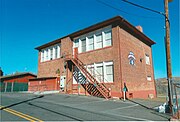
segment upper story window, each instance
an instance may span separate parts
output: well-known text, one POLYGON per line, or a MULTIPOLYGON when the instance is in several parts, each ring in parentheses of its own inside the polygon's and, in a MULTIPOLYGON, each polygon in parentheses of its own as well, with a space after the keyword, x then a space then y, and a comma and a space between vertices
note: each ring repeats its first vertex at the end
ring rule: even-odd
POLYGON ((49 47, 41 50, 41 62, 42 62, 55 59, 60 57, 60 45, 56 45, 49 47))
POLYGON ((95 44, 96 49, 102 48, 103 46, 103 42, 102 33, 98 34, 96 36, 96 46, 95 44))
POLYGON ((75 39, 74 42, 74 48, 77 47, 79 47, 79 39, 75 39))
POLYGON ((109 46, 112 46, 112 30, 111 26, 110 26, 103 28, 93 32, 83 35, 80 37, 74 39, 73 44, 73 48, 78 47, 78 52, 80 53, 93 50, 96 49, 98 49, 109 46))
POLYGON ((47 53, 45 53, 46 55, 46 59, 45 59, 47 62, 48 58, 48 50, 47 48, 45 52, 47 53))
POLYGON ((53 48, 50 48, 50 60, 54 59, 53 58, 53 48))
POLYGON ((86 38, 82 38, 84 39, 81 39, 81 43, 82 49, 81 47, 82 50, 80 51, 85 52, 86 52, 86 38))
POLYGON ((55 47, 55 60, 57 58, 58 54, 58 49, 56 45, 55 47))
POLYGON ((41 53, 41 62, 45 61, 44 60, 44 50, 42 50, 41 53))
POLYGON ((145 57, 146 61, 146 64, 150 65, 150 58, 148 54, 147 53, 145 57))
POLYGON ((111 45, 112 41, 111 42, 112 38, 112 34, 111 30, 104 32, 105 34, 105 39, 104 46, 111 46, 112 44, 111 45))
POLYGON ((94 38, 95 37, 91 36, 89 37, 88 38, 88 49, 87 47, 88 51, 95 49, 94 48, 94 38))

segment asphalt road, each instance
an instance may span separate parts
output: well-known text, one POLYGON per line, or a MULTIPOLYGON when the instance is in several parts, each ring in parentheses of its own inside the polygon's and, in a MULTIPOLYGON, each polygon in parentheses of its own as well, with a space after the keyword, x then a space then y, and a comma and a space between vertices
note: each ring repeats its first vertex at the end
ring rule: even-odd
POLYGON ((166 115, 158 113, 153 110, 147 108, 136 103, 129 101, 124 102, 120 100, 106 100, 102 98, 90 97, 74 95, 56 94, 51 94, 42 96, 38 95, 21 93, 1 93, 1 121, 38 121, 128 121, 140 121, 138 120, 147 121, 168 121, 169 117, 166 115))

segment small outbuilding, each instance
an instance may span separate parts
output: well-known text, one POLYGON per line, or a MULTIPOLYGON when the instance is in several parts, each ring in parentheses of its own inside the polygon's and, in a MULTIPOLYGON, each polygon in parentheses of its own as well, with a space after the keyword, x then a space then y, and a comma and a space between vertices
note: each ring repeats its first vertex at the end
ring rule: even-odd
POLYGON ((6 92, 21 91, 28 91, 28 85, 29 79, 32 79, 37 77, 36 75, 29 72, 25 72, 21 73, 16 73, 11 75, 1 76, 0 77, 0 91, 2 92, 6 92))

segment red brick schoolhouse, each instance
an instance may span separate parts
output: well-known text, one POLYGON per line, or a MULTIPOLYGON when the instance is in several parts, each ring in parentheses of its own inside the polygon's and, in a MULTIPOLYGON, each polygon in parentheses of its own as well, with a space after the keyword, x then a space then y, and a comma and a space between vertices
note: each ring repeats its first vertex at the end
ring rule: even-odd
POLYGON ((96 24, 63 37, 35 48, 39 51, 38 60, 38 72, 37 79, 30 80, 29 87, 29 91, 33 91, 33 86, 39 86, 41 90, 59 90, 66 93, 73 94, 82 94, 95 96, 107 98, 114 97, 122 97, 122 93, 125 83, 128 89, 127 94, 127 98, 141 98, 156 97, 156 93, 155 86, 153 66, 152 57, 152 51, 151 46, 155 43, 142 32, 142 26, 135 27, 128 22, 120 16, 115 17, 110 19, 96 24), (41 83, 43 85, 41 88, 41 83))

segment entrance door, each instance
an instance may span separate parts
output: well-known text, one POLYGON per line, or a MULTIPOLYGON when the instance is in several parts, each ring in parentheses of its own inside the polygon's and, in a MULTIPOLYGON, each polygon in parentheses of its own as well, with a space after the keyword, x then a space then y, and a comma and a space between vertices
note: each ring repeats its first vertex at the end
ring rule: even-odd
POLYGON ((64 92, 64 89, 66 80, 66 76, 61 76, 60 83, 60 90, 64 92))

